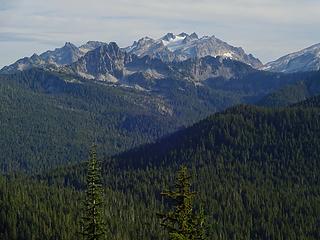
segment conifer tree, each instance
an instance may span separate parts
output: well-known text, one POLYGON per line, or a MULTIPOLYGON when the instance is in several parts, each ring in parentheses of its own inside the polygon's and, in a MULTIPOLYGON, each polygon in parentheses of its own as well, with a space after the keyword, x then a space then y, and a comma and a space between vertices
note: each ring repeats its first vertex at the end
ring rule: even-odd
POLYGON ((105 239, 105 229, 103 219, 103 192, 102 185, 101 164, 99 160, 97 160, 96 153, 96 146, 94 145, 90 152, 90 158, 88 162, 87 173, 87 184, 86 195, 84 205, 84 215, 82 219, 82 234, 85 240, 100 240, 105 239))
POLYGON ((191 176, 188 175, 187 167, 182 166, 178 172, 175 184, 175 191, 165 191, 160 194, 172 201, 174 206, 172 210, 167 213, 161 213, 157 214, 161 220, 161 224, 168 232, 171 240, 201 240, 205 239, 204 222, 204 213, 201 207, 200 214, 196 215, 193 210, 193 200, 196 193, 191 191, 191 185, 190 180, 191 176))

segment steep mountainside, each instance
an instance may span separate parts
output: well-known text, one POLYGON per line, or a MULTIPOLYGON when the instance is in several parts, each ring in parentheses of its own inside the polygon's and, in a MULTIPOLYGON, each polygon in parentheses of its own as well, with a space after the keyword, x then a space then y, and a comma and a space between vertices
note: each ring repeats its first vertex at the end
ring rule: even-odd
POLYGON ((73 64, 71 66, 75 73, 86 78, 92 79, 96 79, 101 81, 105 80, 110 82, 115 81, 117 82, 117 78, 122 78, 125 64, 129 61, 129 56, 118 47, 116 43, 109 43, 111 44, 101 46, 94 50, 89 52, 83 57, 73 64))
POLYGON ((316 44, 312 46, 297 52, 289 54, 278 59, 278 60, 268 63, 264 66, 261 69, 269 71, 278 72, 283 72, 288 73, 297 72, 316 71, 320 69, 320 44, 316 44))
POLYGON ((69 42, 68 42, 61 48, 56 48, 55 50, 46 52, 41 54, 40 57, 41 58, 46 62, 50 64, 56 64, 57 66, 62 65, 66 65, 76 61, 80 58, 83 54, 76 46, 69 42))

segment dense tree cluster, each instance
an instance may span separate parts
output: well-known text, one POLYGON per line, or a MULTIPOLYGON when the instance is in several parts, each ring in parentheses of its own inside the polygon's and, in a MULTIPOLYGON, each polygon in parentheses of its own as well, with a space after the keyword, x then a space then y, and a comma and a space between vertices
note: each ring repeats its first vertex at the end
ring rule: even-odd
MULTIPOLYGON (((247 106, 238 106, 214 115, 188 128, 162 139, 155 143, 143 146, 111 158, 106 158, 102 165, 105 207, 104 217, 107 221, 110 231, 107 235, 107 239, 167 239, 167 233, 160 228, 156 212, 166 212, 167 206, 160 194, 165 186, 170 186, 174 181, 176 172, 181 164, 187 165, 194 177, 194 188, 199 194, 194 203, 196 211, 203 205, 207 228, 208 239, 320 239, 320 158, 320 106, 318 97, 289 108, 277 109, 270 109, 247 106)), ((84 199, 86 165, 75 165, 36 175, 32 178, 14 177, 0 177, 0 203, 1 207, 0 230, 2 239, 74 239, 78 230, 77 224, 81 207, 79 199, 84 199)))

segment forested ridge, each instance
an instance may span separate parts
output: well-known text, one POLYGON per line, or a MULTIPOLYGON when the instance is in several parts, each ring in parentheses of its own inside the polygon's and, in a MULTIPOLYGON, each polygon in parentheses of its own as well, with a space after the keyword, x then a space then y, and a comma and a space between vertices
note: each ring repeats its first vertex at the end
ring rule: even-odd
MULTIPOLYGON (((208 79, 199 84, 182 79, 168 78, 157 80, 148 80, 148 84, 152 85, 152 90, 138 90, 132 87, 109 84, 103 82, 89 81, 76 76, 33 68, 29 70, 9 75, 0 75, 0 146, 2 150, 0 158, 0 171, 4 173, 15 171, 22 171, 30 173, 45 171, 56 167, 78 163, 85 160, 88 147, 95 140, 98 144, 98 149, 103 155, 110 156, 143 144, 152 142, 159 138, 198 121, 213 113, 241 103, 254 103, 262 101, 263 105, 268 105, 294 103, 319 92, 319 72, 299 73, 290 75, 257 71, 247 73, 229 80, 219 78, 208 79), (273 97, 261 100, 266 95, 280 89, 289 84, 294 84, 302 81, 307 90, 294 86, 299 94, 290 95, 290 89, 285 89, 273 97)), ((238 63, 237 67, 240 72, 248 68, 238 63)))
POLYGON ((302 80, 298 81, 293 84, 290 84, 276 91, 271 93, 264 97, 256 103, 256 105, 268 107, 283 107, 291 105, 305 100, 313 97, 319 95, 320 91, 320 83, 319 72, 312 72, 302 80))
POLYGON ((100 143, 99 150, 104 153, 112 154, 152 140, 170 132, 178 127, 175 116, 168 116, 158 111, 158 106, 165 106, 160 99, 148 97, 146 93, 142 93, 134 90, 127 90, 95 84, 74 79, 67 81, 61 77, 38 70, 32 70, 11 76, 2 76, 0 83, 0 129, 1 133, 0 144, 2 150, 0 158, 1 172, 19 171, 33 172, 52 168, 58 166, 83 161, 88 151, 88 145, 95 140, 100 143))
MULTIPOLYGON (((203 204, 207 225, 207 234, 209 239, 320 239, 320 233, 320 158, 320 113, 319 96, 290 107, 275 109, 241 105, 213 115, 189 127, 161 139, 155 143, 142 146, 110 158, 105 158, 103 164, 103 183, 105 190, 105 220, 108 231, 108 239, 167 239, 166 233, 160 228, 156 213, 167 207, 163 202, 159 192, 172 185, 175 173, 181 164, 187 165, 192 175, 193 188, 199 195, 196 202, 196 208, 203 204)), ((74 239, 77 234, 77 223, 84 187, 85 165, 74 165, 35 175, 31 178, 18 176, 1 177, 0 199, 1 211, 0 227, 3 239, 74 239), (29 230, 32 225, 35 230, 29 230), (17 228, 18 221, 21 226, 17 228)))

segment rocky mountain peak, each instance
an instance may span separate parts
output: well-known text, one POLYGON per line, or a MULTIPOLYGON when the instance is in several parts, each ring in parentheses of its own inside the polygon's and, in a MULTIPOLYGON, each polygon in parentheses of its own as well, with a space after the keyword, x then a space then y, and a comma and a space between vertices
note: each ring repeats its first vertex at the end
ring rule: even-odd
POLYGON ((191 39, 198 39, 198 35, 194 32, 189 36, 191 39))
POLYGON ((72 49, 77 48, 75 45, 70 42, 66 42, 64 46, 64 47, 69 48, 74 48, 72 49))
POLYGON ((259 60, 250 54, 246 54, 242 48, 237 48, 230 45, 213 36, 210 37, 204 36, 200 38, 195 32, 189 35, 183 32, 177 35, 173 33, 168 33, 159 39, 157 40, 139 40, 137 44, 136 41, 132 46, 125 48, 126 52, 134 54, 138 56, 144 56, 148 55, 152 57, 158 58, 165 62, 178 61, 182 61, 191 58, 201 58, 207 56, 219 56, 232 59, 243 62, 257 68, 263 64, 259 60))
POLYGON ((183 37, 188 37, 189 35, 187 33, 183 32, 179 34, 176 36, 183 37))
POLYGON ((170 42, 168 41, 170 41, 176 38, 176 37, 177 36, 172 33, 168 33, 160 39, 162 39, 162 40, 170 42))

